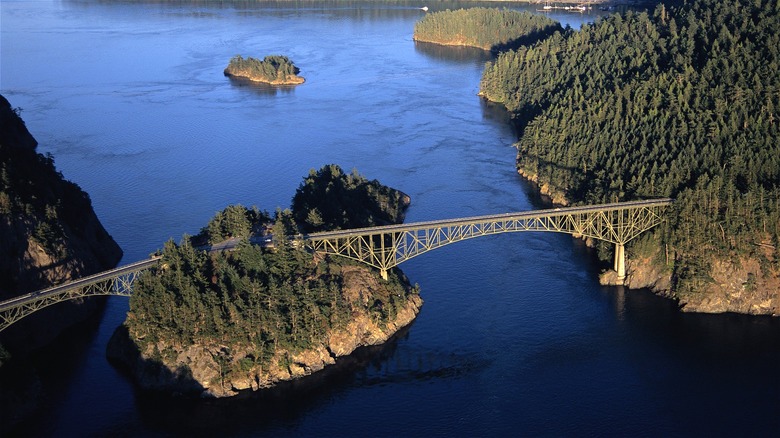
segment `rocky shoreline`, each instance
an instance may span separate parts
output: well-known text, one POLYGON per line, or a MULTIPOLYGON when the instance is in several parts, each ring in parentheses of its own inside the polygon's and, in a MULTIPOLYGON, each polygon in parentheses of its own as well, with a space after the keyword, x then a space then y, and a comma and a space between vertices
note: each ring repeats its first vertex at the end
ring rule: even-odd
MULTIPOLYGON (((599 277, 600 284, 607 286, 624 286, 630 289, 648 289, 657 295, 676 301, 683 312, 707 313, 725 313, 729 312, 742 314, 780 316, 780 282, 777 278, 751 277, 751 272, 760 272, 757 268, 758 261, 746 258, 737 262, 729 261, 715 261, 712 271, 713 281, 697 293, 681 294, 673 290, 673 276, 671 271, 659 266, 653 262, 654 257, 634 257, 629 250, 626 254, 626 277, 621 281, 614 270, 608 269, 602 272, 599 277)), ((540 182, 538 176, 518 166, 518 174, 534 186, 545 202, 558 206, 566 206, 571 203, 566 197, 564 191, 547 182, 540 182)), ((594 243, 586 239, 586 243, 590 246, 594 243)))
MULTIPOLYGON (((0 157, 5 179, 0 195, 0 265, 0 301, 114 267, 122 257, 122 251, 100 222, 92 206, 89 196, 77 185, 64 179, 56 169, 53 159, 37 152, 38 143, 28 130, 17 109, 13 109, 9 101, 0 94, 0 157)), ((12 354, 24 355, 49 343, 66 328, 93 315, 101 307, 99 299, 69 301, 40 311, 14 324, 2 333, 0 341, 12 354)))
POLYGON ((224 73, 225 76, 232 78, 246 80, 251 82, 262 83, 270 85, 298 85, 302 84, 306 81, 303 77, 297 76, 288 77, 285 79, 281 79, 269 80, 263 77, 245 74, 236 74, 230 73, 226 70, 224 73))
POLYGON ((354 266, 344 270, 344 296, 356 298, 351 300, 353 317, 344 328, 332 330, 325 337, 326 341, 300 351, 277 350, 266 367, 256 363, 242 368, 242 372, 228 375, 222 372, 226 365, 216 359, 227 349, 231 351, 233 364, 246 363, 252 352, 247 346, 225 345, 216 340, 208 345, 171 345, 162 340, 141 349, 125 325, 119 327, 109 341, 107 356, 115 364, 127 371, 141 389, 185 396, 198 396, 206 398, 219 398, 235 396, 241 393, 272 388, 281 383, 300 379, 317 373, 351 354, 361 347, 381 345, 414 321, 424 301, 415 293, 408 293, 405 305, 400 308, 393 319, 386 322, 377 321, 371 313, 368 303, 361 303, 362 290, 383 287, 382 280, 368 267, 354 266), (155 356, 154 351, 175 351, 161 358, 155 356))

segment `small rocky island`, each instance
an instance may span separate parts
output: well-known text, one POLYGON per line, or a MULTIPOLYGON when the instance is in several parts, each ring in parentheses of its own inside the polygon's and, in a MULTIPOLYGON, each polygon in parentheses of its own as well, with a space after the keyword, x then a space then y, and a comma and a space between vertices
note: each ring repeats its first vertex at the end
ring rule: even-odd
POLYGON ((345 228, 357 225, 402 223, 410 198, 399 191, 368 180, 354 171, 348 175, 335 165, 328 165, 304 178, 293 199, 292 210, 277 210, 273 216, 257 209, 234 205, 218 213, 196 237, 184 237, 179 245, 169 240, 164 246, 160 266, 144 274, 135 284, 128 317, 109 342, 108 357, 128 369, 141 388, 177 394, 207 397, 228 397, 245 390, 258 390, 315 373, 362 346, 381 344, 414 320, 422 304, 418 291, 398 269, 390 270, 387 282, 372 268, 349 259, 311 254, 289 236, 316 230, 345 228), (226 241, 236 242, 231 250, 208 251, 209 246, 226 241))
POLYGON ((305 81, 303 77, 298 76, 299 68, 295 66, 291 60, 285 56, 277 55, 266 56, 262 61, 251 57, 244 58, 240 55, 236 55, 230 61, 227 67, 224 71, 224 75, 230 77, 243 78, 252 81, 265 83, 273 85, 296 85, 301 84, 305 81))

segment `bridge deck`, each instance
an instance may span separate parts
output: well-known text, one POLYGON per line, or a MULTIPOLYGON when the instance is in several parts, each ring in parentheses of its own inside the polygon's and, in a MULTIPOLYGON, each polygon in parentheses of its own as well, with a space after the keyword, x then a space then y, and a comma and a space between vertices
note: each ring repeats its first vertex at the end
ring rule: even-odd
POLYGON ((313 233, 301 236, 306 240, 315 240, 366 235, 374 235, 397 231, 410 231, 431 228, 462 225, 499 220, 528 219, 562 215, 582 214, 633 209, 641 207, 658 207, 671 205, 674 199, 664 198, 649 200, 624 202, 587 206, 570 207, 497 214, 439 220, 425 221, 392 225, 313 233))
MULTIPOLYGON (((615 268, 621 278, 625 276, 623 246, 626 242, 661 222, 660 208, 672 204, 673 199, 656 199, 598 205, 560 208, 427 221, 394 225, 314 233, 292 237, 292 239, 303 239, 311 250, 355 259, 380 269, 382 276, 386 278, 387 270, 410 258, 450 243, 488 234, 518 231, 552 231, 583 235, 616 243, 615 268)), ((65 300, 95 295, 129 295, 136 277, 140 272, 158 264, 160 257, 156 256, 56 286, 15 297, 0 303, 0 331, 19 319, 42 308, 65 300)))
POLYGON ((102 281, 110 280, 123 275, 148 268, 155 265, 161 257, 157 256, 118 267, 59 285, 25 294, 0 302, 0 311, 19 306, 27 302, 36 300, 44 297, 58 294, 68 290, 79 288, 102 281))

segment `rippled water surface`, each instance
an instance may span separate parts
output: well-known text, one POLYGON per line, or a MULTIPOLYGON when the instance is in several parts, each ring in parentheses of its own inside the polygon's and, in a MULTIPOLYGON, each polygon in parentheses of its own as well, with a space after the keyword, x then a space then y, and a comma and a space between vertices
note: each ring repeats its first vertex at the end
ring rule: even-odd
MULTIPOLYGON (((424 3, 289 2, 268 4, 216 2, 2 1, 0 90, 21 113, 44 153, 52 153, 61 172, 88 192, 101 220, 125 251, 124 263, 144 258, 168 239, 196 233, 215 212, 234 202, 270 210, 287 207, 298 184, 310 169, 333 162, 405 191, 413 199, 407 222, 539 208, 514 170, 514 136, 503 113, 476 97, 482 66, 490 57, 481 51, 415 44, 410 37, 424 3), (281 53, 295 61, 307 83, 294 88, 263 87, 229 80, 221 72, 235 54, 257 57, 281 53)), ((225 401, 169 401, 142 394, 104 359, 106 342, 127 311, 127 299, 111 298, 101 319, 64 337, 39 364, 49 394, 35 421, 23 424, 20 432, 36 435, 165 435, 176 433, 219 435, 325 436, 688 435, 770 435, 780 430, 780 325, 774 319, 680 314, 671 303, 644 292, 600 287, 592 254, 564 234, 521 233, 476 239, 440 249, 401 265, 412 281, 420 284, 426 304, 416 322, 385 351, 374 351, 314 385, 264 397, 225 401)), ((597 18, 597 11, 585 15, 560 13, 554 17, 575 28, 597 18)), ((458 7, 453 3, 437 3, 432 9, 458 7)))

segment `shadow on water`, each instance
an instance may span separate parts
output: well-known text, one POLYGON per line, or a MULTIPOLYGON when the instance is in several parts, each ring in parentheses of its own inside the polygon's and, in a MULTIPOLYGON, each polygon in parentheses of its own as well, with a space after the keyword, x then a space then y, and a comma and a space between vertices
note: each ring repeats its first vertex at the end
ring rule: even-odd
MULTIPOLYGON (((503 104, 492 102, 480 97, 480 104, 482 111, 482 118, 484 121, 488 121, 504 134, 505 137, 514 139, 518 138, 518 132, 513 124, 511 115, 503 104)), ((506 152, 509 154, 516 153, 516 149, 506 152)))
POLYGON ((37 423, 40 414, 62 404, 70 381, 67 377, 77 374, 89 358, 89 350, 95 339, 105 310, 105 305, 101 303, 97 311, 82 321, 66 329, 52 341, 45 346, 30 353, 15 356, 0 369, 0 436, 26 436, 28 430, 37 423))
POLYGON ((457 64, 469 64, 481 66, 489 60, 493 59, 493 55, 488 51, 473 47, 457 46, 449 46, 425 42, 415 41, 414 45, 417 52, 430 58, 440 61, 457 64))
POLYGON ((283 382, 271 388, 255 392, 246 391, 234 397, 223 399, 196 399, 180 398, 137 390, 135 399, 139 415, 146 428, 165 434, 229 435, 250 433, 255 434, 271 430, 293 427, 313 410, 343 396, 348 391, 354 388, 410 383, 415 384, 436 379, 453 379, 485 369, 489 364, 478 358, 451 354, 421 353, 406 354, 399 352, 398 345, 408 338, 411 325, 400 331, 383 345, 362 347, 349 356, 339 358, 335 364, 309 376, 293 381, 283 382))
MULTIPOLYGON (((641 338, 650 345, 662 346, 682 358, 726 364, 734 360, 755 360, 766 359, 768 364, 780 361, 780 318, 775 317, 730 313, 713 314, 688 312, 683 311, 676 300, 660 296, 648 289, 631 289, 621 286, 601 286, 595 289, 601 299, 607 301, 613 310, 614 319, 625 324, 634 337, 641 338)), ((587 246, 582 240, 572 238, 574 257, 584 262, 588 274, 596 278, 602 270, 611 268, 610 264, 599 260, 596 249, 587 246)))
POLYGON ((296 85, 272 85, 243 78, 230 77, 228 78, 233 86, 253 92, 260 95, 269 96, 285 95, 292 94, 296 85))

